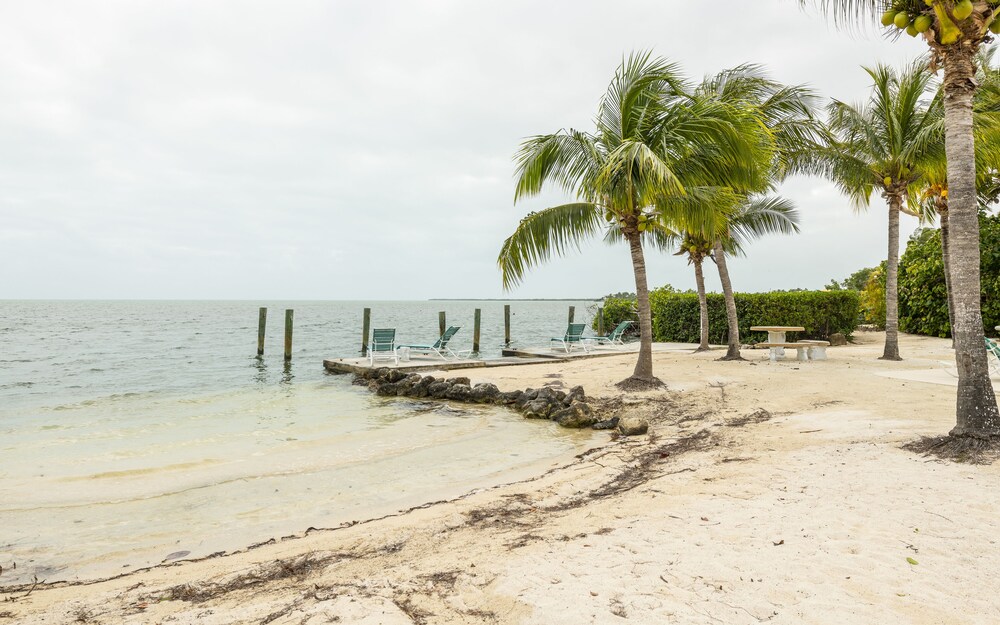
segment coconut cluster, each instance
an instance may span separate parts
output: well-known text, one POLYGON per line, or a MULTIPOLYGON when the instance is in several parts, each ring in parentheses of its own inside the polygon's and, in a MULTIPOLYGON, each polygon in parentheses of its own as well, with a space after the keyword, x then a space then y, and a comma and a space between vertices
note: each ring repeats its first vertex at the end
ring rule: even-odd
MULTIPOLYGON (((956 23, 968 19, 974 12, 973 0, 958 0, 954 2, 947 2, 943 0, 924 0, 924 4, 931 8, 934 14, 913 11, 913 2, 903 1, 897 2, 882 15, 881 22, 884 26, 894 26, 913 37, 926 32, 934 27, 935 15, 939 24, 938 41, 945 45, 956 42, 961 37, 961 30, 956 23)), ((988 29, 995 34, 1000 34, 1000 18, 995 13, 988 16, 988 29)), ((991 0, 987 3, 992 6, 1000 5, 1000 0, 991 0)))

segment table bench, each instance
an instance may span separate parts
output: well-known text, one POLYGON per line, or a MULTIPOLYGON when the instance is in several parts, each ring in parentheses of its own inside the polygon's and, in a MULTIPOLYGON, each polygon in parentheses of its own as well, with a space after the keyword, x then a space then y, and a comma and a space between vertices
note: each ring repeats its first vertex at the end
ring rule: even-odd
POLYGON ((784 358, 784 348, 794 348, 798 352, 796 357, 798 361, 816 360, 827 360, 826 349, 830 344, 828 341, 810 340, 792 343, 788 342, 770 342, 757 344, 757 347, 765 347, 770 349, 770 361, 776 361, 784 358))

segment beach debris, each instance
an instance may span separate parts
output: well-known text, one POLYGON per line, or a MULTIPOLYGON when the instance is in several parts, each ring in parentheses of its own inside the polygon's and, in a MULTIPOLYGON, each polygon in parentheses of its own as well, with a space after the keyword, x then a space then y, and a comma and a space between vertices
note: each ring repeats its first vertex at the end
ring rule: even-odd
POLYGON ((596 430, 606 430, 613 429, 617 428, 620 418, 618 417, 613 417, 613 418, 597 422, 591 427, 596 430))
POLYGON ((185 557, 190 554, 190 551, 179 551, 168 554, 162 561, 163 562, 179 559, 185 557))
POLYGON ((918 565, 918 563, 915 559, 911 557, 907 557, 906 560, 909 564, 914 565, 918 565))

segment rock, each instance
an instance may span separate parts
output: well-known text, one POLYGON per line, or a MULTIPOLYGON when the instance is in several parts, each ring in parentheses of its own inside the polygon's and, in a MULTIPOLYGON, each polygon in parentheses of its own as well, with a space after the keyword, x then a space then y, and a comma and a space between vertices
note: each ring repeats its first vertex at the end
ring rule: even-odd
POLYGON ((585 395, 583 387, 578 385, 571 388, 565 399, 566 404, 571 404, 575 401, 585 401, 585 395))
POLYGON ((647 433, 649 425, 648 422, 637 417, 627 417, 620 420, 618 424, 618 430, 620 434, 626 436, 639 435, 647 433))
POLYGON ((466 402, 471 400, 472 389, 468 385, 458 384, 452 384, 443 397, 447 399, 466 402))
POLYGON ((590 406, 583 402, 574 402, 571 406, 558 410, 552 414, 551 418, 557 422, 560 426, 571 428, 582 428, 591 426, 598 420, 590 406))
POLYGON ((480 383, 473 387, 470 394, 469 399, 477 403, 495 403, 500 394, 499 390, 493 383, 480 383))
POLYGON ((386 367, 381 367, 373 370, 371 378, 374 379, 385 379, 388 375, 391 370, 386 367))
POLYGON ((544 419, 548 419, 552 411, 552 405, 547 401, 543 399, 535 399, 528 402, 524 405, 523 411, 525 418, 544 419))
POLYGON ((539 391, 535 389, 529 388, 522 391, 522 396, 525 401, 530 401, 536 399, 539 391))
POLYGON ((394 383, 377 380, 372 380, 370 388, 379 396, 396 396, 397 394, 398 384, 394 383))
POLYGON ((427 387, 428 395, 434 398, 444 398, 451 386, 448 382, 438 381, 431 384, 427 387))
POLYGON ((407 377, 407 374, 397 369, 390 369, 384 377, 388 382, 395 383, 400 381, 407 377))
POLYGON ((421 376, 417 374, 409 374, 400 381, 396 383, 396 392, 397 396, 408 396, 411 394, 412 390, 421 380, 421 376))
POLYGON ((598 430, 608 430, 617 428, 619 423, 620 419, 619 417, 613 417, 613 418, 595 423, 592 426, 593 429, 598 430))
POLYGON ((508 405, 517 404, 523 394, 522 391, 517 390, 513 391, 500 393, 496 399, 496 403, 502 405, 508 405))
POLYGON ((557 399, 557 393, 550 388, 544 387, 537 391, 535 399, 539 400, 543 400, 549 403, 554 403, 556 402, 561 403, 561 401, 557 399))
POLYGON ((841 333, 834 333, 829 336, 829 341, 831 346, 842 346, 847 344, 846 337, 841 333))
POLYGON ((471 386, 470 378, 466 377, 453 377, 455 378, 450 378, 445 381, 453 385, 458 385, 471 386))
POLYGON ((555 391, 555 397, 556 401, 560 403, 568 406, 571 402, 567 401, 567 394, 562 391, 555 391))

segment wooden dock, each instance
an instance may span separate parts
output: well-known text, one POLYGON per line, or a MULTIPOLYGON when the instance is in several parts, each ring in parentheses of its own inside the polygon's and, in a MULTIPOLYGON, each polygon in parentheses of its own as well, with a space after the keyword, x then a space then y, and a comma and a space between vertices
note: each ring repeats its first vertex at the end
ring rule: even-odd
MULTIPOLYGON (((465 358, 444 360, 436 357, 411 357, 409 361, 401 361, 397 364, 390 360, 377 360, 373 366, 368 358, 350 358, 328 359, 323 361, 324 368, 331 373, 346 374, 360 373, 373 368, 387 367, 405 372, 441 371, 551 363, 555 362, 637 354, 639 344, 631 343, 622 348, 612 348, 598 347, 586 352, 581 349, 567 352, 546 347, 538 347, 515 349, 504 349, 500 358, 480 359, 465 358)), ((653 348, 654 353, 669 352, 689 352, 697 345, 669 343, 654 343, 653 348)))

